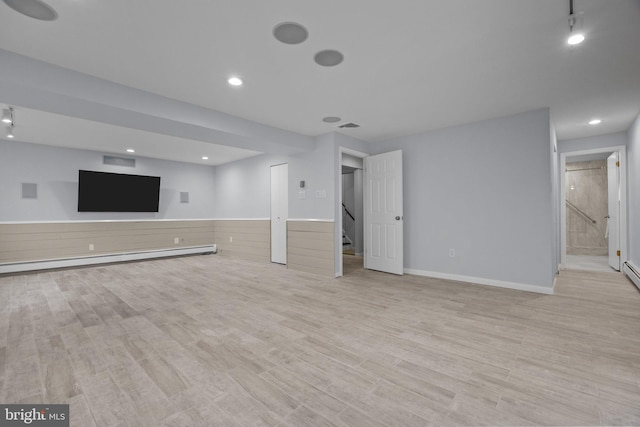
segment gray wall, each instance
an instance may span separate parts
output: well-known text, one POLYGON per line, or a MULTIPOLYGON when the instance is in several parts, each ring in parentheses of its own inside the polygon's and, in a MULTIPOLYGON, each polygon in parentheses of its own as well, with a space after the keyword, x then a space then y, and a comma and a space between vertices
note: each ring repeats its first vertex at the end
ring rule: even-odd
POLYGON ((636 267, 640 267, 640 114, 630 128, 628 134, 627 156, 628 166, 627 170, 628 172, 628 216, 628 229, 629 259, 636 267))
POLYGON ((546 287, 552 286, 557 264, 553 249, 557 244, 556 228, 553 224, 551 152, 551 125, 548 108, 506 117, 405 137, 375 145, 376 154, 402 148, 404 165, 405 268, 440 273, 497 280, 546 287), (457 257, 449 258, 449 249, 455 249, 457 257))
POLYGON ((270 170, 271 166, 290 162, 287 156, 274 155, 262 155, 217 166, 215 170, 215 191, 216 199, 215 218, 270 218, 270 170))
POLYGON ((143 158, 136 158, 136 168, 103 165, 103 153, 90 151, 55 147, 4 140, 0 140, 0 221, 116 220, 143 219, 187 219, 210 218, 214 217, 214 167, 143 158), (99 213, 77 212, 78 169, 144 175, 161 176, 160 208, 158 213, 99 213), (38 199, 21 199, 21 183, 36 183, 38 187, 38 199), (189 192, 189 203, 180 203, 180 192, 189 192))
POLYGON ((289 217, 299 219, 311 219, 334 220, 336 207, 336 185, 335 180, 336 168, 333 155, 335 150, 334 141, 334 134, 325 134, 316 138, 315 148, 309 152, 290 156, 289 167, 289 181, 290 187, 289 198, 289 217), (305 191, 306 197, 301 200, 298 195, 300 190, 299 183, 303 179, 306 183, 305 191))
POLYGON ((326 134, 316 138, 315 148, 307 153, 288 156, 266 154, 218 166, 215 172, 216 192, 216 207, 215 214, 217 218, 270 218, 270 166, 287 163, 289 178, 289 218, 304 219, 318 219, 333 220, 335 197, 333 181, 334 166, 333 161, 333 134, 326 134), (299 188, 299 182, 305 180, 305 189, 299 188), (300 199, 299 192, 304 192, 305 197, 300 199))
POLYGON ((626 132, 621 132, 617 133, 601 135, 591 137, 566 140, 562 140, 558 141, 558 153, 568 153, 572 152, 620 146, 626 146, 628 141, 628 136, 626 132))

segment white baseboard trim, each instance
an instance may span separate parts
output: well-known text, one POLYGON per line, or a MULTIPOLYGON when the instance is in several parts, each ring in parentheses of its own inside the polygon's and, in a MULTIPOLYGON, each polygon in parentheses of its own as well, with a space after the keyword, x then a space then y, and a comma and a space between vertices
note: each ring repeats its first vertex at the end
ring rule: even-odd
POLYGON ((625 261, 622 266, 622 270, 636 286, 640 290, 640 269, 635 265, 629 261, 625 261))
POLYGON ((211 252, 215 252, 215 245, 205 245, 207 246, 188 247, 184 248, 155 250, 139 252, 99 255, 93 256, 72 258, 58 259, 39 261, 4 264, 0 264, 0 274, 21 272, 37 270, 61 268, 110 263, 137 260, 204 253, 211 252))
POLYGON ((404 273, 409 274, 435 278, 463 282, 478 285, 490 286, 524 291, 550 295, 553 295, 553 287, 546 287, 534 285, 481 278, 468 276, 450 274, 405 268, 404 273))

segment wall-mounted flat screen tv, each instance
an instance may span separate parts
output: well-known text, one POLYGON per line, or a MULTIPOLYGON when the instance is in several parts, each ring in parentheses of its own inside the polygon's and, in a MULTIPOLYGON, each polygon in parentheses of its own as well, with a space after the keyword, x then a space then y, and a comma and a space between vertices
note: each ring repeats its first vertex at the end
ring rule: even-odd
POLYGON ((159 212, 160 177, 79 170, 78 212, 159 212))

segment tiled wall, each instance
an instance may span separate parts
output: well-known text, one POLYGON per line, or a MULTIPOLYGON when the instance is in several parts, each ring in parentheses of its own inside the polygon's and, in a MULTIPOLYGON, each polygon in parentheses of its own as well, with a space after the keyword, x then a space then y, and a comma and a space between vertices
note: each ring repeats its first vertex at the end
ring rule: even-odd
POLYGON ((595 224, 569 206, 566 207, 567 216, 566 220, 567 228, 567 253, 579 255, 608 255, 608 243, 605 237, 607 222, 605 218, 608 212, 607 175, 606 160, 595 160, 597 161, 567 163, 566 182, 566 193, 567 201, 574 205, 596 222, 595 224))

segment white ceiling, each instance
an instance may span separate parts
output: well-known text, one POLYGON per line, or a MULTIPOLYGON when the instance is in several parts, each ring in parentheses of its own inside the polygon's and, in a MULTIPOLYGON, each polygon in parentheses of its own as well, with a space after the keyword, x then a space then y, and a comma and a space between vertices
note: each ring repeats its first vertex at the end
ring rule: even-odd
POLYGON ((566 43, 569 0, 394 0, 334 0, 312 1, 288 0, 108 0, 46 0, 60 15, 56 22, 42 22, 23 16, 0 2, 0 48, 108 80, 305 135, 316 135, 337 130, 336 125, 322 122, 324 116, 339 116, 362 126, 341 132, 371 142, 550 106, 559 140, 627 130, 640 109, 640 0, 575 0, 576 9, 583 12, 587 41, 571 49, 566 43), (309 30, 309 39, 300 45, 285 45, 273 39, 272 28, 285 20, 301 23, 309 30), (312 61, 315 53, 324 49, 339 49, 346 57, 338 67, 320 67, 312 61), (234 73, 246 81, 242 88, 231 88, 225 80, 234 73), (604 120, 597 128, 585 123, 595 116, 604 120))

